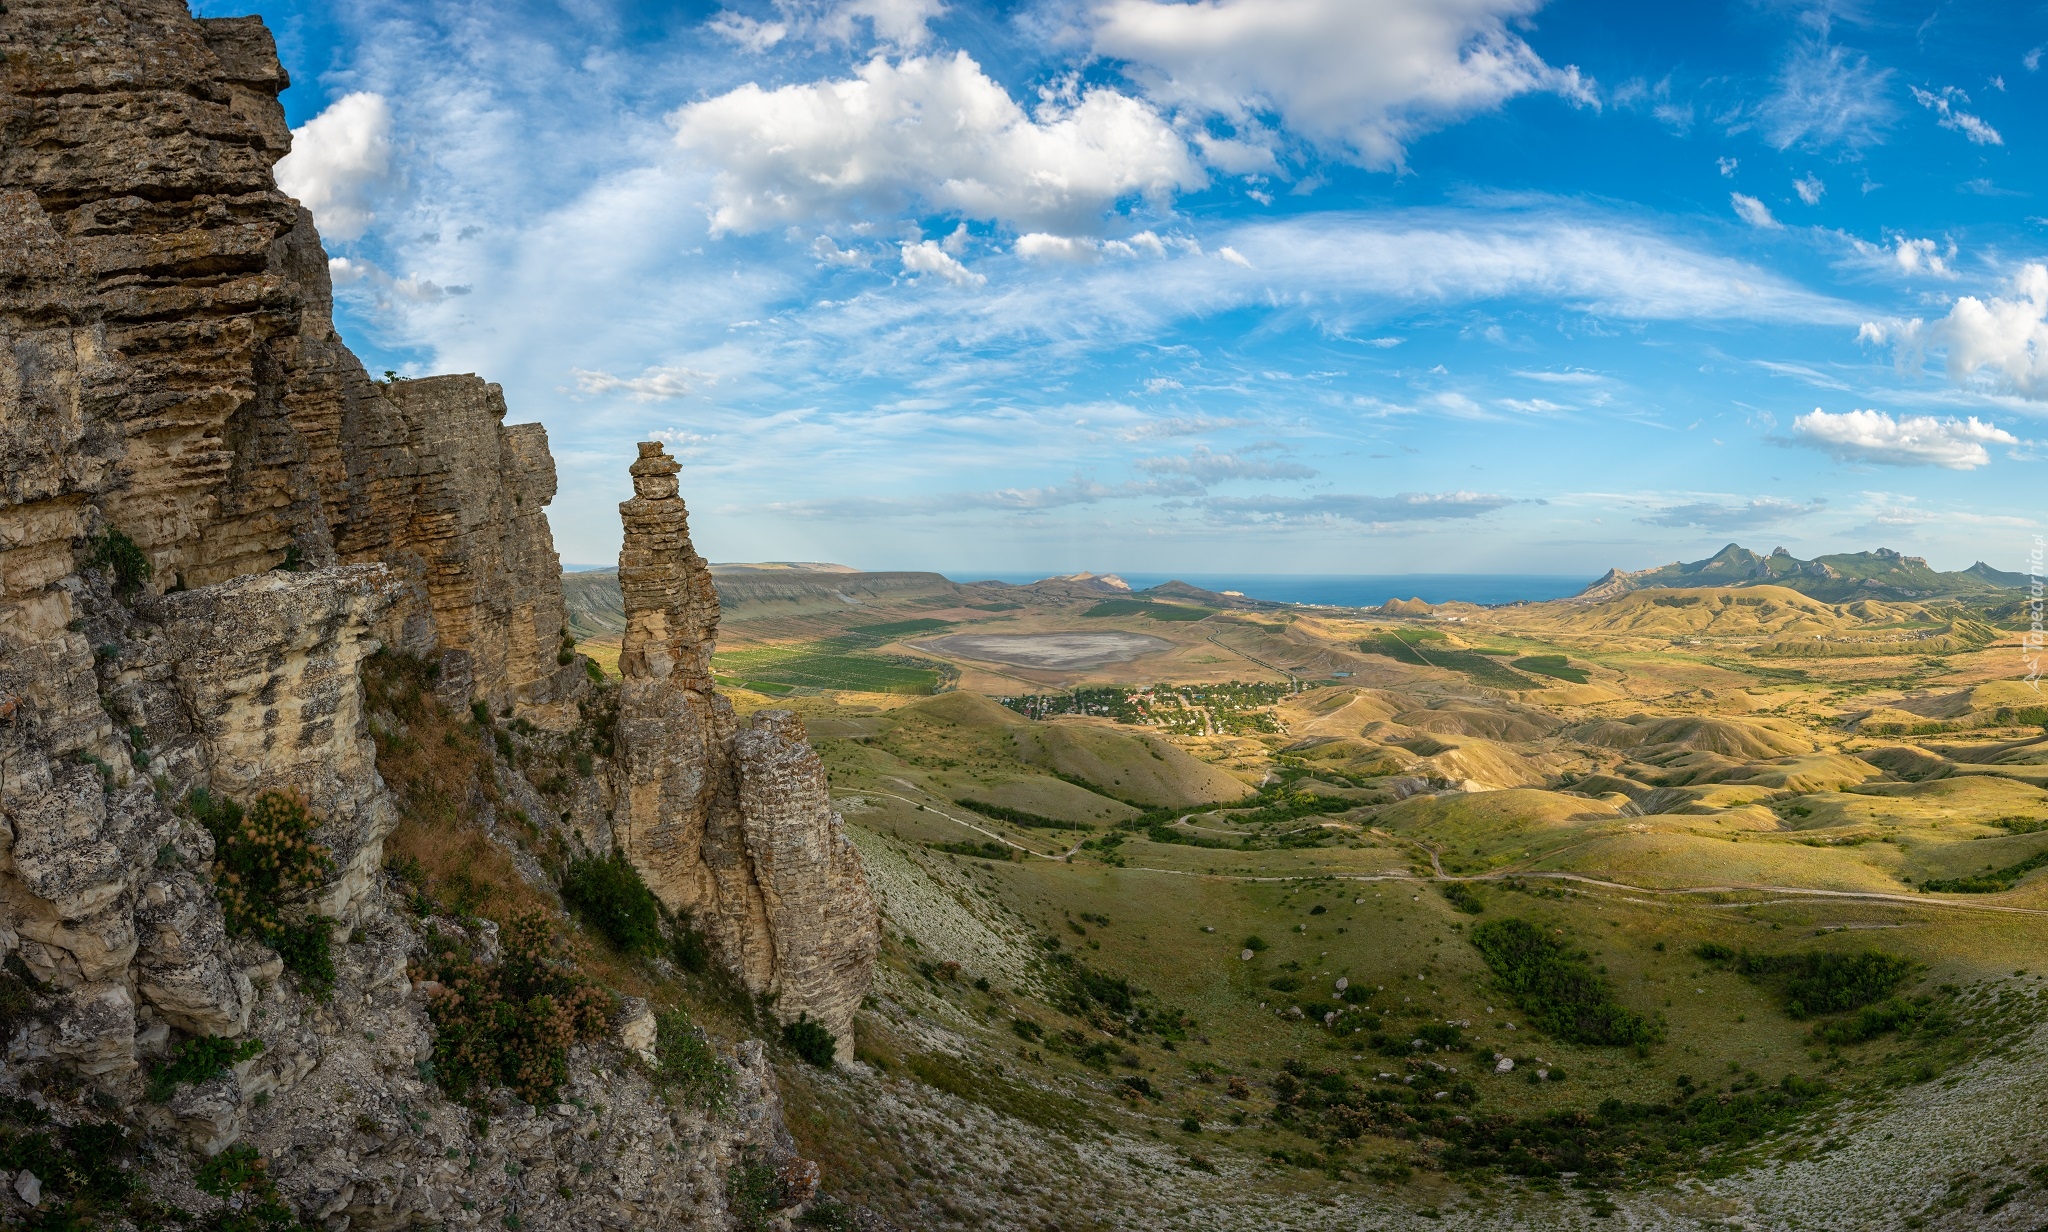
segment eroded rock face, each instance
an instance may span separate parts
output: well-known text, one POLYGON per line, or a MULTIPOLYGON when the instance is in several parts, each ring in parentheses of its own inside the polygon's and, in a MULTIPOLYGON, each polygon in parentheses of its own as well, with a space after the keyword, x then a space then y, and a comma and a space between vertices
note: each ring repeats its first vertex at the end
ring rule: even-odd
POLYGON ((879 915, 857 853, 831 806, 823 769, 794 713, 765 711, 743 727, 710 676, 719 609, 708 566, 691 546, 675 461, 650 441, 631 468, 636 497, 620 506, 626 532, 620 558, 620 581, 627 621, 619 655, 623 678, 617 744, 615 837, 669 908, 691 913, 752 992, 774 995, 777 1014, 789 1021, 805 1013, 834 1032, 843 1056, 852 1056, 852 1018, 868 989, 879 944, 879 915))
POLYGON ((543 510, 555 486, 542 428, 505 426, 502 392, 469 375, 387 385, 372 382, 332 329, 328 264, 309 214, 275 187, 271 166, 291 145, 277 94, 289 83, 258 18, 191 20, 180 0, 28 0, 0 12, 0 469, 0 636, 22 649, 52 640, 75 615, 56 583, 75 569, 78 540, 103 523, 131 536, 154 566, 150 590, 196 589, 283 566, 387 562, 412 587, 382 638, 421 654, 442 650, 468 654, 475 693, 546 727, 569 722, 578 679, 555 661, 563 623, 557 563, 543 510))
POLYGON ((364 909, 397 808, 378 776, 362 710, 359 662, 384 644, 450 662, 442 688, 458 707, 474 696, 547 727, 567 726, 584 685, 579 663, 561 664, 559 569, 544 511, 556 488, 544 431, 536 425, 506 426, 502 392, 469 375, 387 385, 372 382, 333 331, 327 263, 309 214, 276 188, 271 170, 292 139, 276 96, 289 83, 259 19, 193 20, 180 0, 23 0, 0 7, 0 846, 0 944, 63 1001, 51 1030, 21 1045, 98 1076, 125 1073, 164 1031, 239 1034, 250 1020, 249 956, 232 954, 207 874, 211 838, 166 807, 198 786, 245 801, 273 787, 303 792, 324 824, 318 838, 336 856, 336 875, 300 908, 354 921, 364 909), (93 541, 116 529, 133 540, 150 572, 114 594, 115 571, 89 566, 93 541))
POLYGON ((323 823, 318 837, 335 861, 336 874, 318 896, 320 913, 349 920, 364 900, 381 862, 382 842, 398 821, 397 809, 375 769, 375 748, 365 729, 359 663, 379 646, 371 630, 404 592, 403 584, 382 564, 334 567, 302 573, 270 572, 168 596, 160 604, 162 624, 175 657, 174 686, 195 723, 212 791, 243 801, 274 789, 300 792, 323 823))
POLYGON ((823 1021, 839 1038, 842 1058, 851 1058, 851 1022, 869 988, 880 939, 879 912, 860 860, 839 814, 832 810, 823 763, 808 743, 800 718, 786 709, 756 713, 753 724, 737 733, 732 745, 738 780, 740 835, 761 894, 773 948, 772 985, 783 1005, 823 1021))
POLYGON ((0 944, 81 1008, 51 1047, 104 1072, 135 1064, 132 1041, 155 1025, 234 1034, 247 1026, 248 981, 227 945, 205 875, 211 840, 165 807, 198 786, 244 800, 276 787, 306 794, 338 871, 306 907, 352 920, 362 909, 397 810, 377 775, 363 718, 358 663, 383 644, 447 662, 440 690, 457 707, 477 697, 549 728, 569 725, 584 686, 579 664, 557 662, 563 622, 558 565, 544 512, 556 483, 541 427, 508 426, 501 390, 469 375, 387 385, 372 382, 333 331, 327 262, 309 214, 275 187, 271 169, 291 141, 276 95, 289 83, 257 18, 194 21, 179 0, 26 0, 0 8, 0 840, 0 944), (116 596, 108 569, 87 568, 92 542, 112 530, 132 538, 150 572, 116 596))
POLYGON ((471 375, 450 375, 376 386, 379 414, 362 414, 366 435, 348 434, 347 514, 334 527, 340 559, 384 561, 406 572, 426 601, 400 605, 385 634, 397 644, 424 646, 437 634, 442 653, 460 658, 443 670, 469 678, 469 692, 497 710, 507 705, 539 726, 558 729, 572 724, 585 685, 580 665, 556 662, 566 622, 560 587, 560 566, 544 511, 556 493, 556 476, 544 429, 539 424, 503 425, 508 411, 501 388, 471 375))
MULTIPOLYGON (((406 962, 420 944, 380 883, 382 841, 399 818, 366 723, 360 664, 383 645, 440 662, 434 693, 458 709, 477 699, 548 729, 570 727, 588 690, 581 661, 564 654, 559 568, 545 514, 557 481, 541 427, 507 424, 502 390, 471 375, 373 383, 333 331, 326 259, 308 212, 276 189, 270 169, 291 141, 276 95, 288 82, 259 19, 192 20, 182 0, 9 0, 0 7, 0 954, 41 985, 38 1010, 0 1044, 0 1095, 19 1097, 57 1067, 88 1082, 98 1106, 212 1152, 253 1139, 302 1217, 328 1228, 490 1223, 537 1228, 726 1226, 724 1179, 744 1152, 790 1163, 770 1068, 757 1043, 737 1056, 732 1112, 718 1121, 669 1109, 604 1046, 577 1049, 566 1088, 581 1100, 537 1112, 501 1108, 488 1135, 420 1078, 431 1030, 406 962), (172 806, 198 787, 245 802, 272 788, 305 794, 336 863, 330 879, 283 909, 334 917, 338 984, 330 1000, 305 998, 265 946, 227 935, 211 875, 213 837, 172 806), (142 1100, 143 1067, 172 1047, 176 1034, 261 1036, 263 1052, 157 1106, 142 1100), (93 556, 117 529, 139 548, 148 576, 93 556), (499 1163, 480 1181, 450 1157, 499 1163)), ((824 797, 769 817, 768 756, 736 753, 739 725, 707 674, 717 605, 688 539, 668 462, 671 539, 645 539, 646 586, 675 593, 646 601, 636 660, 631 808, 651 844, 703 848, 706 819, 718 816, 718 871, 700 858, 688 895, 759 979, 842 1029, 849 1010, 776 936, 851 954, 841 929, 810 918, 833 875, 851 888, 824 797)), ((623 1047, 645 1054, 655 1025, 644 1004, 620 1021, 623 1047)), ((586 810, 599 817, 608 801, 592 781, 586 810)), ((862 885, 853 918, 873 920, 862 885)))

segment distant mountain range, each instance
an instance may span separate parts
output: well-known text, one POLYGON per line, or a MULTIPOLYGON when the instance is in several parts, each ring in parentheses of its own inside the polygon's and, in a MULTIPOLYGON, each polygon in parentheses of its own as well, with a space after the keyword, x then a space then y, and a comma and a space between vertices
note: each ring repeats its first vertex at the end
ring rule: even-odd
MULTIPOLYGON (((765 615, 802 616, 857 610, 869 604, 929 600, 941 606, 981 599, 980 594, 933 572, 861 572, 842 565, 801 562, 792 564, 713 564, 709 569, 724 612, 729 619, 754 619, 765 615)), ((562 577, 564 599, 571 631, 578 638, 617 636, 625 626, 625 613, 616 567, 565 572, 562 577)))
POLYGON ((1935 571, 1924 558, 1903 555, 1891 549, 1826 555, 1803 561, 1780 547, 1763 556, 1732 542, 1709 558, 1631 572, 1614 569, 1575 597, 1582 599, 1606 598, 1641 589, 1777 585, 1832 603, 1860 598, 1901 599, 1964 597, 1998 598, 2029 583, 2026 575, 1998 570, 1981 561, 1960 572, 1935 571))

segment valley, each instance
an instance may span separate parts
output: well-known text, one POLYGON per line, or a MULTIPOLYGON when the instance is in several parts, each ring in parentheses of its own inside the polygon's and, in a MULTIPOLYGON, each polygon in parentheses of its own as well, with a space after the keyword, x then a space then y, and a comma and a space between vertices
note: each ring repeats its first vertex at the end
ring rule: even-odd
POLYGON ((886 942, 855 1068, 790 1076, 793 1128, 855 1200, 919 1226, 1115 1227, 1600 1226, 1622 1213, 1639 1226, 1844 1226, 1841 1202, 1862 1203, 1856 1226, 2034 1227, 2045 1208, 2025 1115, 1952 1141, 1928 1135, 1983 1100, 2040 1097, 2048 869, 2048 746, 2011 626, 1984 600, 1829 602, 1772 584, 1645 589, 1535 605, 1306 609, 1183 590, 1133 595, 1056 579, 875 597, 798 616, 729 607, 720 669, 777 646, 839 645, 852 659, 927 664, 935 694, 822 687, 732 692, 739 707, 789 706, 803 715, 884 907, 886 942), (1823 1009, 1798 1004, 1793 971, 1876 971, 1823 1009), (1504 929, 1524 929, 1550 974, 1524 985, 1497 946, 1504 929), (1915 1141, 1904 1179, 1889 1144, 1915 1141))

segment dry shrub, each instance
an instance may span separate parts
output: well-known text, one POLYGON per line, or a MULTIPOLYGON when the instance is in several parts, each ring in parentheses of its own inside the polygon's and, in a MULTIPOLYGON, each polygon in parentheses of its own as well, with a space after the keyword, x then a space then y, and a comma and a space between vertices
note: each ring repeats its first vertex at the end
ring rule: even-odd
POLYGON ((399 730, 376 727, 379 772, 400 799, 402 821, 385 842, 387 866, 399 871, 437 908, 492 920, 505 928, 520 914, 553 910, 547 895, 522 879, 510 853, 492 841, 474 819, 483 807, 502 807, 494 773, 490 733, 443 708, 431 693, 433 667, 419 660, 383 651, 368 661, 363 679, 371 712, 386 711, 398 721, 399 730))
POLYGON ((501 959, 488 965, 461 954, 443 955, 434 973, 441 986, 430 991, 427 1007, 435 1025, 434 1072, 444 1089, 455 1098, 471 1097, 492 1086, 506 1085, 531 1104, 549 1103, 566 1077, 568 1049, 578 1041, 599 1038, 605 1033, 614 1004, 612 996, 583 977, 574 963, 555 956, 553 929, 543 915, 522 913, 504 927, 501 959))

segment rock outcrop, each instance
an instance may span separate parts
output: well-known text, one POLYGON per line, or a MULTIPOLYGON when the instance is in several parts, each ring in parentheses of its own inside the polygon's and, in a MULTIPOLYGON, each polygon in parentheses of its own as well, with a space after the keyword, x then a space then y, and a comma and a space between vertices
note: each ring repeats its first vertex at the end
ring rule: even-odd
MULTIPOLYGON (((769 1064, 742 1048, 731 1113, 717 1122, 668 1109, 645 1082, 608 1073, 621 1054, 579 1045, 564 1090, 582 1097, 547 1110, 498 1107, 489 1129, 439 1096, 426 1070, 432 1027, 406 966, 423 944, 379 871, 400 804, 379 776, 360 670, 381 646, 433 663, 437 697, 562 734, 577 724, 592 685, 566 644, 559 567, 544 509, 556 493, 553 463, 539 425, 507 425, 503 391, 471 375, 374 383, 333 331, 327 261, 309 213, 277 189, 270 169, 292 140, 276 96, 289 82, 258 18, 193 20, 181 0, 10 0, 0 7, 0 953, 9 997, 33 1006, 6 1019, 0 1094, 72 1101, 78 1114, 180 1133, 208 1153, 252 1139, 303 1220, 323 1226, 721 1227, 729 1167, 756 1151, 789 1162, 769 1064), (294 922, 328 920, 336 954, 332 1000, 298 990, 254 935, 230 937, 214 881, 215 838, 180 803, 200 788, 231 801, 287 790, 310 808, 330 872, 266 905, 294 922), (185 1036, 255 1036, 264 1047, 159 1105, 143 1100, 144 1078, 185 1036)), ((655 851, 695 844, 700 872, 672 901, 693 908, 750 985, 845 1031, 873 958, 874 907, 799 729, 778 720, 743 728, 709 682, 716 600, 688 541, 671 465, 646 515, 671 531, 640 536, 631 765, 620 768, 621 811, 671 829, 620 825, 655 851)), ((572 807, 601 836, 615 778, 603 768, 577 788, 572 807)), ((496 771, 529 803, 519 818, 554 815, 502 759, 496 771)), ((624 1043, 646 1054, 654 1022, 642 1006, 624 1043)), ((179 1161, 154 1155, 174 1192, 179 1161)))
POLYGON ((544 726, 572 719, 581 665, 557 662, 563 621, 556 560, 542 508, 553 495, 553 470, 538 426, 506 428, 498 389, 466 376, 389 387, 372 382, 333 332, 326 260, 309 214, 275 187, 270 168, 291 142, 276 95, 288 83, 260 20, 193 21, 179 0, 33 0, 0 9, 0 697, 0 816, 12 841, 0 862, 1 944, 78 1008, 76 1021, 59 1015, 50 1049, 98 1075, 133 1070, 153 1024, 232 1034, 247 1025, 247 979, 223 948, 220 910, 194 872, 213 855, 207 835, 165 807, 197 786, 244 798, 276 786, 303 792, 319 815, 338 873, 305 907, 352 920, 369 892, 396 809, 375 771, 356 666, 382 643, 436 656, 477 696, 544 726))
POLYGON ((412 593, 394 607, 384 638, 423 654, 439 647, 462 654, 476 695, 544 724, 565 722, 576 677, 556 661, 563 624, 555 555, 542 509, 555 489, 544 433, 536 424, 504 429, 502 393, 472 376, 386 384, 372 382, 333 330, 327 261, 309 213, 275 187, 271 168, 292 140, 276 97, 289 81, 258 18, 191 20, 180 0, 28 0, 0 12, 0 386, 9 401, 0 426, 0 505, 6 508, 0 635, 17 644, 46 641, 73 617, 56 582, 72 571, 74 544, 104 524, 132 537, 152 567, 148 590, 197 589, 278 567, 385 562, 402 574, 412 593))
POLYGON ((618 569, 627 625, 621 643, 614 835, 653 889, 672 910, 690 913, 752 992, 769 995, 785 1021, 807 1015, 832 1030, 843 1056, 852 1056, 852 1017, 867 991, 879 942, 879 915, 856 851, 831 805, 822 767, 793 712, 765 710, 743 727, 710 672, 719 610, 709 566, 693 549, 676 476, 681 467, 655 442, 646 442, 631 468, 636 497, 620 506, 625 531, 618 569))

